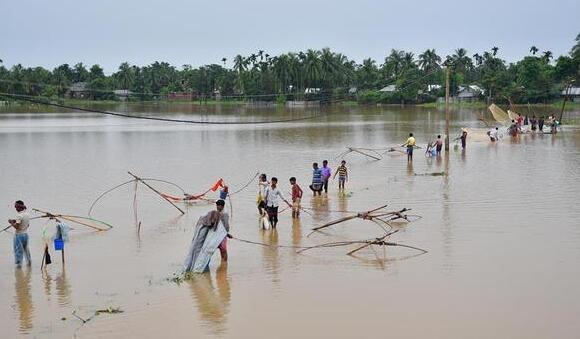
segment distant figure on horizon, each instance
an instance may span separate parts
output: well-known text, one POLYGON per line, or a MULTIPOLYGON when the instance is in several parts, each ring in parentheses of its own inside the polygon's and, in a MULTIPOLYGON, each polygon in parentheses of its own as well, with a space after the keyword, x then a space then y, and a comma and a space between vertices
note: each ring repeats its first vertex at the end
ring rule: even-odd
POLYGON ((413 150, 416 145, 416 140, 413 135, 413 133, 409 133, 409 137, 406 142, 402 145, 400 146, 405 147, 406 145, 407 149, 407 158, 408 162, 412 162, 413 156, 413 150))

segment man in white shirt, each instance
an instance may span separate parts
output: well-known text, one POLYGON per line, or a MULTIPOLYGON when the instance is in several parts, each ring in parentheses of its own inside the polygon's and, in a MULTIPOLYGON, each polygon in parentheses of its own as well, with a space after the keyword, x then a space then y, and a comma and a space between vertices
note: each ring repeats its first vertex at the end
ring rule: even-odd
POLYGON ((15 219, 7 220, 10 224, 15 230, 15 234, 13 242, 14 253, 15 257, 15 263, 18 268, 20 268, 22 264, 23 256, 26 258, 28 267, 31 265, 31 258, 29 249, 28 236, 26 232, 29 226, 29 222, 30 218, 26 210, 26 207, 23 201, 19 200, 16 201, 14 206, 17 212, 15 219))
POLYGON ((291 205, 283 196, 281 192, 277 187, 277 183, 278 181, 276 177, 271 177, 271 185, 267 188, 265 193, 266 197, 266 208, 268 215, 269 222, 272 228, 276 228, 278 220, 278 215, 279 199, 283 200, 290 208, 291 205))

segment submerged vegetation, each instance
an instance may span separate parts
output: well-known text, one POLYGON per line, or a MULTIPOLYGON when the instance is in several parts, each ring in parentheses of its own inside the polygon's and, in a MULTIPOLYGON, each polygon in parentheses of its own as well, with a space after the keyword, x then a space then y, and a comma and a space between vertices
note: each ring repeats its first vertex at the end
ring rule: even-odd
POLYGON ((569 54, 554 59, 551 51, 540 51, 535 45, 530 48, 529 55, 516 62, 508 63, 498 56, 499 48, 494 47, 487 51, 470 56, 467 50, 459 48, 451 55, 442 57, 432 48, 418 55, 401 50, 392 50, 381 63, 369 58, 357 63, 343 54, 334 52, 327 48, 273 56, 262 50, 248 56, 236 55, 228 66, 228 58, 222 58, 221 63, 202 66, 197 68, 187 65, 178 68, 165 62, 158 62, 142 67, 123 62, 116 72, 107 76, 100 65, 85 66, 82 62, 72 66, 65 63, 50 71, 42 67, 25 67, 19 64, 8 69, 0 64, 0 92, 54 98, 65 96, 93 100, 116 100, 125 99, 139 101, 167 99, 193 101, 215 100, 241 102, 249 100, 283 103, 288 100, 321 99, 362 103, 431 103, 444 95, 446 65, 450 68, 450 88, 452 97, 470 85, 477 89, 472 99, 491 102, 546 103, 561 99, 561 91, 571 84, 580 84, 580 33, 569 54), (71 95, 71 89, 78 83, 83 83, 80 96, 71 95))

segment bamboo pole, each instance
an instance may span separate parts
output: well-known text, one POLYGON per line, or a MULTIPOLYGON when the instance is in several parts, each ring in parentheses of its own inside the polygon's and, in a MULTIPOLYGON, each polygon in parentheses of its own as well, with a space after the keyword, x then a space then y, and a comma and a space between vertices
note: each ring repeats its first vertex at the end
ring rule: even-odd
POLYGON ((449 151, 449 126, 450 114, 449 109, 450 77, 450 72, 449 65, 447 65, 446 68, 446 80, 445 101, 445 115, 446 119, 445 128, 445 152, 449 151))
POLYGON ((132 176, 137 180, 142 183, 157 194, 166 201, 168 202, 183 214, 185 214, 185 212, 174 203, 164 196, 157 190, 148 184, 139 177, 128 171, 127 173, 132 176))
POLYGON ((320 226, 312 228, 313 229, 310 230, 315 231, 340 223, 357 218, 363 218, 363 219, 373 213, 388 206, 388 204, 387 204, 380 207, 364 212, 355 214, 355 215, 350 216, 341 218, 330 222, 320 226))
POLYGON ((33 207, 33 211, 34 211, 45 214, 47 217, 51 218, 58 218, 72 222, 100 231, 105 231, 105 229, 99 228, 89 224, 81 222, 82 221, 72 219, 64 215, 56 214, 55 214, 34 208, 33 207))
POLYGON ((347 147, 350 151, 355 152, 368 157, 372 158, 376 160, 381 160, 381 159, 375 156, 369 154, 360 150, 360 149, 355 148, 347 147))

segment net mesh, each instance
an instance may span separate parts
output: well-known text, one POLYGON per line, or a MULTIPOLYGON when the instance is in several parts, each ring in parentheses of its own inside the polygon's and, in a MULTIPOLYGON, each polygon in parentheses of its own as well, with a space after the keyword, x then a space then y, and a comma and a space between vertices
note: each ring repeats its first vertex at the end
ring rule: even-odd
POLYGON ((489 109, 493 116, 496 121, 505 125, 509 124, 510 123, 512 119, 510 119, 509 115, 495 104, 491 104, 493 105, 490 105, 488 109, 489 109))

